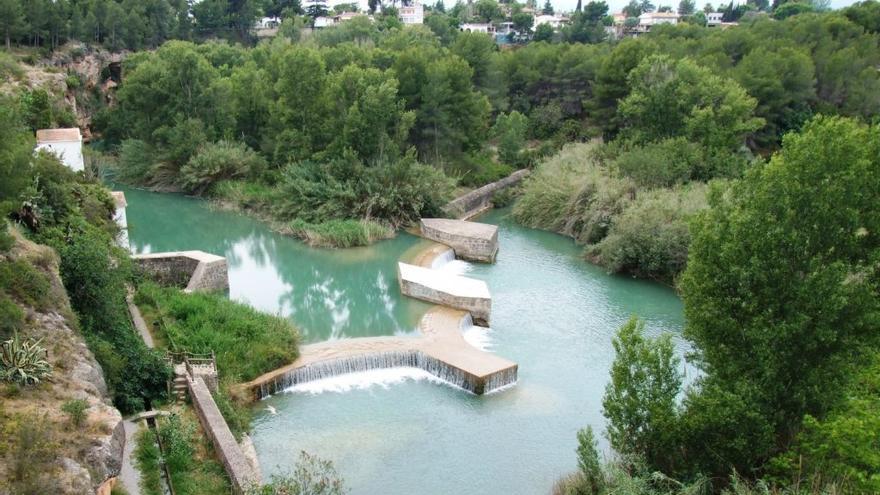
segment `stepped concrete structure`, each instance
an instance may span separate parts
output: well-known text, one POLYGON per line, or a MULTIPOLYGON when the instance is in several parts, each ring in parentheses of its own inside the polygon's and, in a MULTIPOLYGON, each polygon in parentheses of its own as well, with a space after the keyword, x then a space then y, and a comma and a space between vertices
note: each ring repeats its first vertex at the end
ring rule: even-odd
POLYGON ((422 318, 419 325, 420 337, 402 337, 394 336, 347 339, 300 346, 300 357, 291 364, 265 374, 241 386, 258 400, 298 384, 353 372, 396 367, 414 367, 422 369, 447 382, 476 394, 484 394, 513 384, 517 381, 518 364, 474 347, 464 340, 463 331, 475 324, 488 324, 491 312, 491 297, 487 284, 482 281, 436 270, 444 263, 457 257, 493 262, 497 251, 497 226, 440 219, 425 219, 422 223, 423 234, 427 230, 432 238, 447 241, 426 243, 419 252, 407 258, 411 263, 398 262, 399 285, 404 295, 436 303, 422 318))
POLYGON ((470 312, 475 323, 489 325, 491 309, 491 296, 485 282, 414 265, 398 262, 398 274, 401 291, 404 295, 429 302, 470 312))
POLYGON ((226 258, 201 251, 190 251, 170 252, 132 255, 132 259, 139 268, 163 284, 180 287, 186 292, 190 292, 202 290, 225 290, 229 287, 226 258))
POLYGON ((452 247, 457 258, 478 262, 493 263, 498 251, 498 227, 494 225, 467 221, 437 218, 427 218, 420 221, 421 235, 426 238, 452 247))
POLYGON ((293 363, 265 374, 243 385, 257 399, 276 393, 297 384, 346 373, 401 366, 418 367, 442 379, 476 394, 482 394, 515 382, 518 367, 516 363, 472 347, 463 339, 462 328, 472 323, 468 312, 441 306, 435 306, 429 310, 420 322, 421 337, 373 337, 350 339, 307 345, 300 347, 300 357, 293 363))

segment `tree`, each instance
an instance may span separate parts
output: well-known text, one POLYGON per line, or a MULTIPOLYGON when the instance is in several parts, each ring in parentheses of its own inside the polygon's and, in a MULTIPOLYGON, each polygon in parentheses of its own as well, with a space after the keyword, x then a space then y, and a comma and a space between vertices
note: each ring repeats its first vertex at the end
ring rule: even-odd
POLYGON ((695 470, 724 477, 732 467, 743 473, 760 466, 774 449, 788 445, 806 413, 820 419, 840 400, 847 381, 861 364, 865 353, 878 345, 877 323, 880 312, 880 279, 876 264, 880 257, 880 217, 876 214, 880 193, 880 140, 877 128, 839 117, 817 117, 806 125, 800 134, 790 133, 784 137, 782 150, 763 166, 752 168, 741 182, 733 184, 729 192, 717 187, 710 196, 710 209, 691 224, 692 238, 687 268, 680 282, 687 321, 684 335, 693 342, 695 363, 706 373, 699 386, 686 400, 686 449, 690 449, 695 470))
POLYGON ((789 2, 781 5, 773 11, 773 17, 778 20, 782 20, 792 16, 804 13, 809 13, 815 11, 814 7, 810 3, 794 2, 789 2))
POLYGON ((604 415, 608 420, 607 435, 612 447, 629 462, 636 462, 642 458, 650 467, 662 469, 669 466, 675 438, 675 423, 678 417, 676 397, 681 388, 682 376, 678 370, 679 360, 674 354, 671 338, 668 334, 656 339, 644 338, 644 323, 633 317, 619 329, 612 342, 615 350, 615 358, 611 370, 611 381, 607 386, 602 402, 604 415))
POLYGON ((537 42, 541 41, 552 42, 554 37, 554 30, 549 24, 545 23, 540 23, 535 29, 533 40, 537 42))
POLYGON ((532 27, 534 23, 534 18, 531 14, 520 12, 513 15, 511 19, 513 23, 513 27, 519 38, 527 38, 531 33, 532 27))
POLYGON ((618 111, 625 125, 625 134, 636 143, 645 143, 665 138, 681 136, 708 149, 731 152, 739 148, 743 143, 746 136, 761 127, 763 121, 753 116, 756 103, 736 82, 719 76, 687 59, 674 61, 665 55, 654 55, 642 61, 629 76, 632 92, 620 103, 618 111))
POLYGON ((554 10, 550 0, 546 0, 544 5, 542 9, 542 13, 545 15, 552 15, 554 14, 554 10))
POLYGON ((497 46, 493 38, 483 33, 469 32, 465 32, 458 35, 451 48, 452 52, 467 61, 473 71, 473 83, 478 88, 486 90, 489 86, 488 74, 491 64, 491 57, 497 50, 497 46))
POLYGON ((677 11, 679 15, 686 16, 692 15, 695 11, 695 4, 694 0, 681 0, 678 6, 678 10, 677 11))
POLYGON ((24 13, 21 7, 19 0, 0 0, 0 30, 4 32, 6 49, 10 51, 11 45, 11 40, 16 39, 23 33, 26 28, 24 13))
POLYGON ((594 433, 591 427, 587 426, 577 432, 578 446, 576 450, 578 459, 578 466, 583 479, 582 486, 586 489, 588 494, 600 494, 604 484, 604 477, 601 466, 594 433))
POLYGON ((297 462, 293 473, 285 475, 273 475, 268 483, 264 485, 251 487, 246 490, 246 495, 343 495, 346 491, 343 480, 337 473, 332 463, 302 451, 297 462))
POLYGON ((641 13, 652 12, 654 11, 656 7, 655 6, 652 2, 651 0, 641 0, 641 1, 639 5, 641 13))
POLYGON ((623 12, 627 18, 637 18, 642 12, 640 3, 636 0, 630 0, 630 2, 623 8, 623 12))
POLYGON ((585 20, 591 23, 600 23, 608 14, 608 4, 604 1, 590 1, 586 6, 583 12, 585 20))
POLYGON ((758 47, 744 56, 733 72, 733 76, 751 96, 755 97, 758 102, 755 114, 765 119, 765 126, 754 136, 760 146, 775 146, 788 130, 797 130, 812 115, 811 107, 816 97, 814 64, 808 54, 803 51, 788 47, 781 47, 774 49, 758 47))
POLYGON ((575 12, 579 12, 578 13, 582 11, 582 0, 578 0, 578 1, 575 8, 575 12))
POLYGON ((498 154, 501 162, 517 167, 521 166, 521 152, 525 144, 527 130, 528 130, 528 118, 515 110, 509 114, 500 114, 497 118, 492 134, 498 139, 498 154))
POLYGON ((477 18, 484 22, 492 22, 503 18, 502 12, 498 3, 496 0, 478 0, 474 5, 475 13, 477 18))

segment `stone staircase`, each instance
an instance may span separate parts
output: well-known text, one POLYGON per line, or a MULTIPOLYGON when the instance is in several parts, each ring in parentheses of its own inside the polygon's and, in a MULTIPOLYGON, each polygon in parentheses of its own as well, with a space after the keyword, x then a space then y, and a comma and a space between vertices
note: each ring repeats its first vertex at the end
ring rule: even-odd
POLYGON ((188 391, 187 375, 186 366, 183 364, 177 364, 174 368, 174 376, 171 389, 172 395, 177 402, 184 402, 186 399, 188 391))

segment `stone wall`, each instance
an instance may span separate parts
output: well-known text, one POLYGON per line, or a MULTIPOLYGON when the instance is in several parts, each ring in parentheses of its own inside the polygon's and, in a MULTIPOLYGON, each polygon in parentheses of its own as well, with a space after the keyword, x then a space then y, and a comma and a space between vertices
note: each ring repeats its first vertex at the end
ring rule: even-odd
POLYGON ((140 269, 163 285, 168 285, 178 287, 187 291, 210 290, 223 290, 228 288, 228 282, 227 263, 225 258, 200 251, 184 251, 180 252, 157 253, 137 255, 133 255, 132 259, 140 269))
POLYGON ((213 443, 216 454, 221 461, 229 477, 234 493, 241 494, 254 485, 259 483, 259 479, 235 439, 218 408, 207 386, 199 375, 194 379, 188 376, 188 385, 193 406, 198 416, 203 429, 213 443))
POLYGON ((458 220, 440 219, 421 219, 420 226, 422 237, 444 244, 453 248, 456 258, 488 263, 494 263, 498 250, 498 226, 458 220))
POLYGON ((530 170, 524 169, 515 172, 505 178, 493 183, 488 184, 455 199, 447 204, 444 208, 444 213, 453 218, 462 219, 466 219, 471 217, 475 214, 491 206, 491 200, 495 193, 517 184, 530 174, 530 170))
POLYGON ((489 325, 491 310, 491 297, 484 281, 449 274, 430 269, 398 262, 399 272, 399 283, 401 291, 404 295, 425 301, 466 311, 470 313, 475 323, 489 325))

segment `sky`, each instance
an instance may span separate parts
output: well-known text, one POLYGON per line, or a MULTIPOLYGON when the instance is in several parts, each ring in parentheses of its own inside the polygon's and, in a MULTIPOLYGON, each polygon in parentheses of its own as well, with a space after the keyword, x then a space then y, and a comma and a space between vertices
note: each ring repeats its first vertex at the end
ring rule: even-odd
MULTIPOLYGON (((554 8, 563 11, 569 11, 574 9, 578 0, 550 0, 554 8)), ((629 3, 629 0, 605 0, 609 7, 609 11, 612 13, 621 11, 623 7, 629 3)), ((833 8, 840 8, 848 6, 859 0, 831 0, 831 4, 833 8)), ((666 5, 676 8, 679 0, 652 0, 657 6, 666 5)), ((695 0, 698 9, 702 9, 707 0, 695 0)), ((720 0, 708 0, 712 5, 718 5, 720 0)), ((444 0, 447 5, 456 3, 454 1, 444 0)), ((535 0, 539 5, 543 5, 544 0, 535 0)), ((423 0, 423 3, 430 3, 432 0, 423 0)), ((584 5, 590 0, 583 0, 584 5)), ((730 0, 727 0, 722 3, 729 3, 730 0)))

